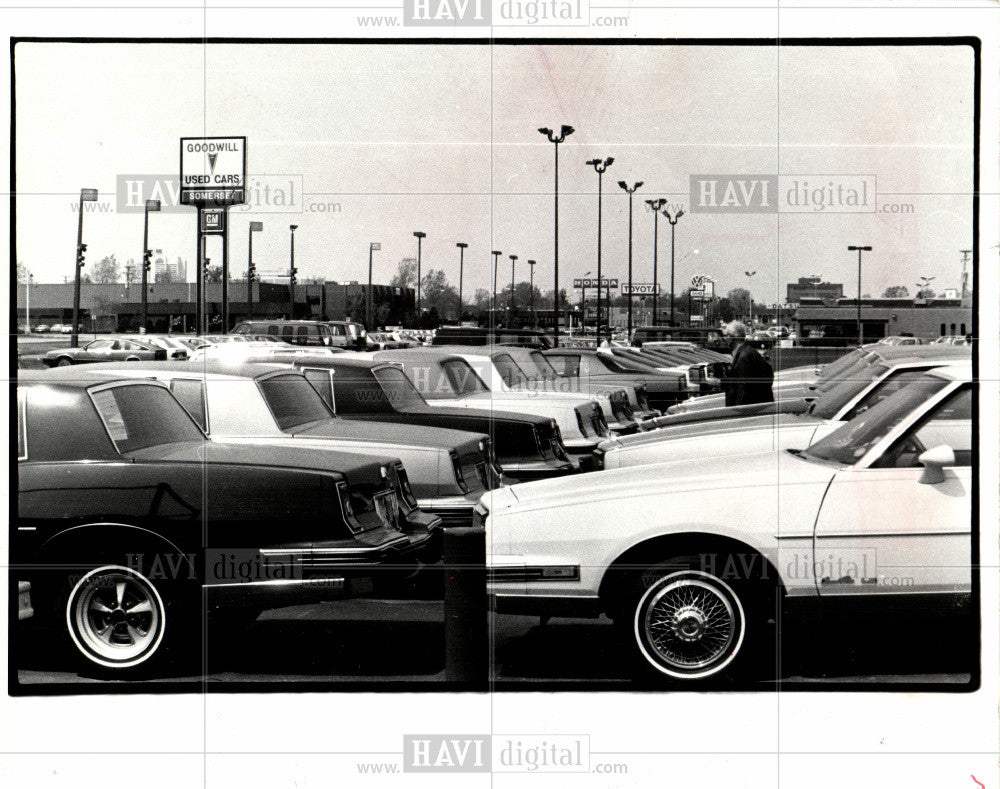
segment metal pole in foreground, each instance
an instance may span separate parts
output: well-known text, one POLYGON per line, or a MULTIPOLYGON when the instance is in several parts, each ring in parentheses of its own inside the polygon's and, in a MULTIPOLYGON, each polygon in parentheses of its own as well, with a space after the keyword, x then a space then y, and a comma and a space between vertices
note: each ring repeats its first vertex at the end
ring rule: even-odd
POLYGON ((142 289, 140 332, 148 331, 148 275, 151 269, 151 260, 152 252, 149 248, 148 240, 149 216, 150 211, 158 212, 160 208, 160 200, 146 200, 144 211, 144 229, 141 283, 142 289))
POLYGON ((263 223, 258 221, 250 221, 249 226, 248 252, 247 289, 247 319, 250 320, 253 316, 253 285, 256 275, 256 270, 253 263, 252 250, 252 241, 254 232, 258 232, 263 230, 263 223))
POLYGON ((848 251, 858 251, 858 278, 857 301, 857 334, 859 346, 863 345, 863 331, 862 322, 861 299, 862 294, 861 287, 862 263, 862 251, 872 251, 872 246, 868 245, 864 246, 849 245, 848 251))
POLYGON ((485 550, 485 532, 483 528, 467 527, 456 527, 444 530, 444 553, 445 671, 447 681, 484 685, 488 678, 488 643, 485 550))
POLYGON ((559 342, 558 334, 560 322, 559 297, 559 216, 558 187, 559 183, 558 172, 558 146, 576 130, 570 125, 562 125, 558 137, 549 128, 538 128, 539 132, 547 137, 550 142, 554 143, 554 278, 554 326, 553 345, 558 348, 559 342))
POLYGON ((370 332, 374 330, 373 301, 373 251, 380 250, 380 242, 370 242, 367 303, 366 315, 367 329, 370 332))
POLYGON ((534 268, 536 264, 536 260, 528 260, 530 275, 529 294, 531 318, 533 327, 537 327, 537 322, 535 310, 534 289, 533 284, 534 268))
POLYGON ((499 261, 499 257, 503 252, 493 249, 492 254, 494 257, 493 285, 490 316, 490 325, 491 331, 495 326, 496 301, 497 293, 497 274, 499 261))
POLYGON ((515 300, 515 266, 518 256, 512 254, 510 255, 511 263, 511 269, 512 273, 511 280, 511 290, 508 325, 512 329, 514 321, 514 315, 516 307, 515 300))
POLYGON ((652 325, 656 326, 658 323, 658 220, 659 212, 667 202, 665 198, 645 200, 653 211, 654 219, 654 237, 653 260, 653 306, 652 325))
POLYGON ((417 273, 416 311, 418 324, 419 324, 421 309, 421 269, 422 247, 422 239, 426 237, 426 233, 421 231, 415 231, 413 234, 418 240, 417 273))

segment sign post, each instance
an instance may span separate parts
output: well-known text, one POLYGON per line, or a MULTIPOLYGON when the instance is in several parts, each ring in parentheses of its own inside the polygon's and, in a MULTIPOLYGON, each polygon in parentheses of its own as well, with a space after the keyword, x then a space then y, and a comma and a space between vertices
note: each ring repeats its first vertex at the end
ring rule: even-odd
POLYGON ((229 333, 228 279, 228 206, 246 203, 246 137, 191 137, 180 139, 180 202, 198 208, 197 237, 198 260, 196 269, 197 293, 196 332, 200 334, 207 333, 206 295, 207 274, 206 237, 210 235, 222 236, 222 333, 229 333))

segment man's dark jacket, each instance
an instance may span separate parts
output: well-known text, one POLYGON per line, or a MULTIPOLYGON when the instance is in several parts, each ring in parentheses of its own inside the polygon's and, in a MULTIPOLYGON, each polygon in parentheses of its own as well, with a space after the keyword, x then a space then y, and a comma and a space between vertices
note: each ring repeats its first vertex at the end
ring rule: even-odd
POLYGON ((754 347, 744 341, 734 353, 732 362, 724 383, 726 406, 744 405, 774 401, 772 390, 773 370, 771 366, 754 347))

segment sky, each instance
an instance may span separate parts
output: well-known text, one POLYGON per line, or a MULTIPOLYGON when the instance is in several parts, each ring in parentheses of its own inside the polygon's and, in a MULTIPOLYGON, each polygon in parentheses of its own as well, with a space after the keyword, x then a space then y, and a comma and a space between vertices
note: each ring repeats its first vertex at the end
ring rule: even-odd
MULTIPOLYGON (((750 285, 755 300, 768 303, 783 299, 785 283, 816 274, 856 292, 857 259, 848 244, 869 244, 861 291, 879 296, 890 285, 913 287, 921 276, 934 277, 934 288, 959 287, 961 249, 972 248, 973 64, 971 49, 960 47, 842 47, 570 45, 263 45, 19 43, 15 52, 16 88, 17 256, 42 283, 73 276, 79 188, 99 188, 102 201, 83 220, 90 264, 113 252, 119 261, 142 256, 143 216, 115 210, 120 174, 177 175, 180 136, 246 135, 249 185, 294 183, 304 191, 294 214, 275 207, 231 210, 229 253, 234 277, 246 269, 248 221, 265 223, 254 239, 254 261, 262 272, 288 269, 289 224, 296 223, 295 254, 300 276, 345 281, 367 279, 369 242, 379 242, 374 280, 387 283, 402 258, 416 255, 415 230, 424 231, 422 267, 442 269, 458 284, 458 241, 466 242, 465 295, 491 285, 492 249, 504 252, 500 283, 510 281, 510 254, 518 255, 518 280, 527 279, 527 259, 536 259, 536 286, 552 288, 553 148, 535 129, 570 124, 577 130, 560 148, 560 286, 597 268, 598 176, 585 162, 597 156, 616 159, 603 178, 602 261, 604 276, 626 278, 629 200, 617 181, 645 182, 635 195, 633 234, 634 280, 652 281, 653 219, 642 200, 661 196, 686 211, 676 227, 677 291, 695 275, 714 276, 718 294, 747 285, 746 270, 757 271, 750 285), (877 178, 876 213, 710 214, 689 210, 690 175, 705 174, 870 174, 877 178)), ((194 263, 195 210, 152 215, 149 245, 194 263)), ((660 217, 660 282, 669 284, 670 226, 660 217)), ((214 264, 221 259, 218 240, 208 250, 214 264)))

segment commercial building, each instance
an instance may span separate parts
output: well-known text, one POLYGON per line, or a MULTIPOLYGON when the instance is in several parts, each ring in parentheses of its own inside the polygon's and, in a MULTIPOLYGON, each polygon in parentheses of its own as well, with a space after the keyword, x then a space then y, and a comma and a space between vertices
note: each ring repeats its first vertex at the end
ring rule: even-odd
POLYGON ((794 304, 798 304, 804 300, 818 300, 829 301, 844 298, 844 287, 842 283, 832 283, 822 282, 820 276, 811 277, 800 277, 796 283, 787 283, 786 302, 794 304))
MULTIPOLYGON (((254 282, 252 286, 252 314, 248 296, 246 279, 229 281, 229 312, 231 325, 250 316, 261 318, 293 317, 297 319, 341 320, 347 317, 365 321, 367 284, 327 282, 295 285, 295 304, 290 303, 290 290, 288 284, 254 282)), ((104 332, 138 332, 141 312, 141 286, 134 283, 81 283, 80 321, 85 331, 104 332)), ((159 283, 151 282, 148 289, 147 310, 149 331, 158 333, 194 331, 196 311, 196 284, 183 282, 159 283)), ((73 306, 73 283, 30 284, 30 322, 32 328, 42 325, 72 324, 73 306)), ((415 290, 386 285, 373 285, 373 307, 377 323, 398 323, 415 307, 415 290)), ((222 285, 218 282, 206 283, 206 313, 210 332, 222 331, 222 285)), ((17 286, 17 324, 23 325, 28 321, 29 285, 20 282, 17 286)))
MULTIPOLYGON (((972 311, 970 307, 963 307, 960 299, 861 299, 862 337, 863 342, 872 342, 887 336, 911 336, 929 340, 942 336, 964 336, 972 332, 972 311)), ((858 344, 858 305, 856 299, 840 299, 833 305, 799 305, 794 313, 793 320, 799 344, 830 346, 858 344)))

